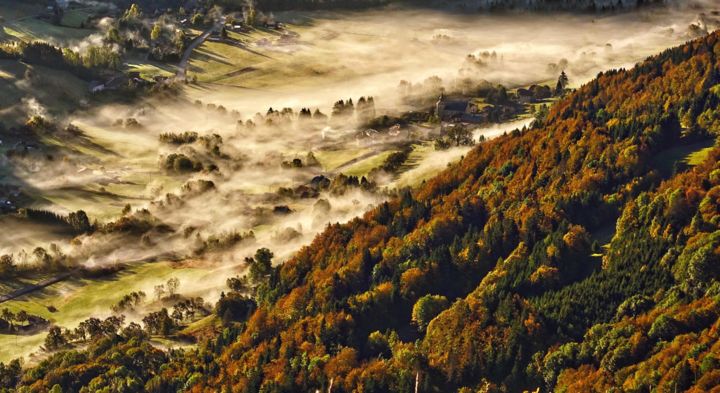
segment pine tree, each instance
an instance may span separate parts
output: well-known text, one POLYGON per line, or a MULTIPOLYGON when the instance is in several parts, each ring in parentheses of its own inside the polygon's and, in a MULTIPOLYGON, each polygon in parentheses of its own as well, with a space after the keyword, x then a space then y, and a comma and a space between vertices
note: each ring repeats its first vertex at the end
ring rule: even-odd
POLYGON ((563 70, 558 78, 558 79, 555 90, 555 94, 556 96, 560 96, 564 94, 565 90, 567 87, 569 80, 564 70, 563 70))

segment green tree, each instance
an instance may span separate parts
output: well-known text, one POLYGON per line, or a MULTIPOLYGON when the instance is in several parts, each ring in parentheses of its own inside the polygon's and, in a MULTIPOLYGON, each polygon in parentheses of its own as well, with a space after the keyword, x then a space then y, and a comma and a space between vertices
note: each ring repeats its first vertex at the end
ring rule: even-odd
POLYGON ((250 26, 254 26, 256 22, 256 11, 255 7, 254 2, 248 2, 248 7, 244 10, 243 15, 245 23, 250 26))
POLYGON ((429 322, 449 306, 449 301, 445 296, 439 295, 425 295, 418 300, 413 307, 412 312, 412 320, 422 332, 426 329, 429 322))
POLYGON ((669 340, 679 333, 678 322, 672 318, 667 315, 661 315, 654 321, 647 335, 651 338, 659 340, 669 340))
POLYGON ((113 26, 108 29, 106 33, 105 40, 110 43, 113 43, 118 44, 122 42, 122 37, 121 39, 120 33, 117 27, 113 26))
POLYGON ((260 284, 266 281, 272 270, 272 259, 274 255, 268 248, 261 248, 256 251, 254 258, 248 258, 246 261, 250 264, 249 273, 249 277, 251 282, 256 285, 260 284))
POLYGON ((125 21, 135 21, 139 19, 142 15, 141 11, 137 4, 134 3, 126 10, 121 19, 125 21))
POLYGON ((152 41, 157 41, 161 36, 162 32, 162 28, 160 24, 161 23, 155 23, 151 31, 151 35, 150 36, 152 41))
POLYGON ((233 291, 238 292, 242 292, 248 290, 247 280, 245 276, 240 277, 239 275, 235 277, 231 277, 226 280, 227 286, 233 291))
POLYGON ((196 13, 192 16, 191 20, 191 24, 195 26, 200 26, 203 24, 204 20, 204 16, 200 13, 196 13))
POLYGON ((60 328, 56 326, 52 326, 49 330, 48 334, 45 339, 45 348, 49 351, 53 351, 61 348, 67 345, 67 340, 63 334, 60 328))

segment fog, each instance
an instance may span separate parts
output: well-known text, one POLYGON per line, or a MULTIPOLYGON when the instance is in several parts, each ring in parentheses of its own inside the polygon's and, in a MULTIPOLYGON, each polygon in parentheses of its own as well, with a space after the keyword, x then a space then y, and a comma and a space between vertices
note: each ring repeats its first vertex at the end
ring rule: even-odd
POLYGON ((511 87, 539 82, 554 83, 560 70, 565 69, 574 87, 609 68, 629 67, 641 59, 694 37, 700 31, 689 28, 692 23, 710 30, 718 27, 717 17, 710 14, 713 9, 712 2, 695 6, 651 8, 619 14, 523 13, 484 14, 469 13, 458 14, 441 11, 404 9, 342 13, 278 14, 277 20, 301 25, 295 29, 298 35, 272 41, 260 40, 250 43, 249 49, 273 47, 292 55, 277 54, 271 63, 279 62, 282 66, 274 67, 262 64, 254 71, 227 82, 234 87, 225 89, 192 89, 191 95, 223 103, 246 114, 251 106, 324 106, 341 97, 375 96, 381 98, 381 106, 392 108, 398 106, 397 87, 401 80, 419 83, 432 76, 439 76, 447 89, 459 77, 486 80, 511 87), (466 55, 497 54, 496 59, 485 59, 479 67, 467 67, 466 55), (304 68, 306 73, 297 75, 291 71, 304 68), (264 75, 271 70, 278 75, 264 75))

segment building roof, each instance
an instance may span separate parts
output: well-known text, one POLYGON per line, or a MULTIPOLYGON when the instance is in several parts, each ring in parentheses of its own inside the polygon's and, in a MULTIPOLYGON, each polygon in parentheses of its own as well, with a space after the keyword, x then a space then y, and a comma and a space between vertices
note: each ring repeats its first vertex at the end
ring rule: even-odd
POLYGON ((468 101, 465 101, 457 100, 455 101, 446 101, 444 104, 444 110, 447 111, 458 111, 463 112, 465 111, 467 107, 468 101))

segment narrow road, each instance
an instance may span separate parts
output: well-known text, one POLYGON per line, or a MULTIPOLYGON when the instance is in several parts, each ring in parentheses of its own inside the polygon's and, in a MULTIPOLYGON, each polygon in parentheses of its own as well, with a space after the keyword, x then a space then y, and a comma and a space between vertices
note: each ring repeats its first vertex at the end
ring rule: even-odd
POLYGON ((325 173, 331 175, 336 175, 351 166, 363 160, 370 158, 383 152, 388 149, 384 147, 376 147, 370 151, 352 159, 325 173))
MULTIPOLYGON (((42 289, 54 284, 65 280, 80 272, 82 268, 75 268, 67 272, 64 272, 52 277, 24 287, 6 294, 0 295, 0 304, 20 297, 42 289)), ((181 259, 179 256, 171 252, 166 252, 161 254, 147 257, 126 262, 122 265, 131 265, 141 263, 150 263, 154 261, 177 261, 181 259)))
POLYGON ((210 28, 194 39, 184 52, 181 60, 178 65, 178 69, 176 75, 176 79, 180 81, 186 81, 187 75, 187 67, 191 56, 193 51, 203 43, 206 41, 209 36, 221 26, 220 22, 216 23, 210 28))
POLYGON ((71 271, 59 274, 53 277, 40 281, 35 284, 24 287, 4 295, 0 295, 0 303, 3 303, 44 288, 51 285, 64 280, 68 278, 78 270, 76 269, 71 271))

